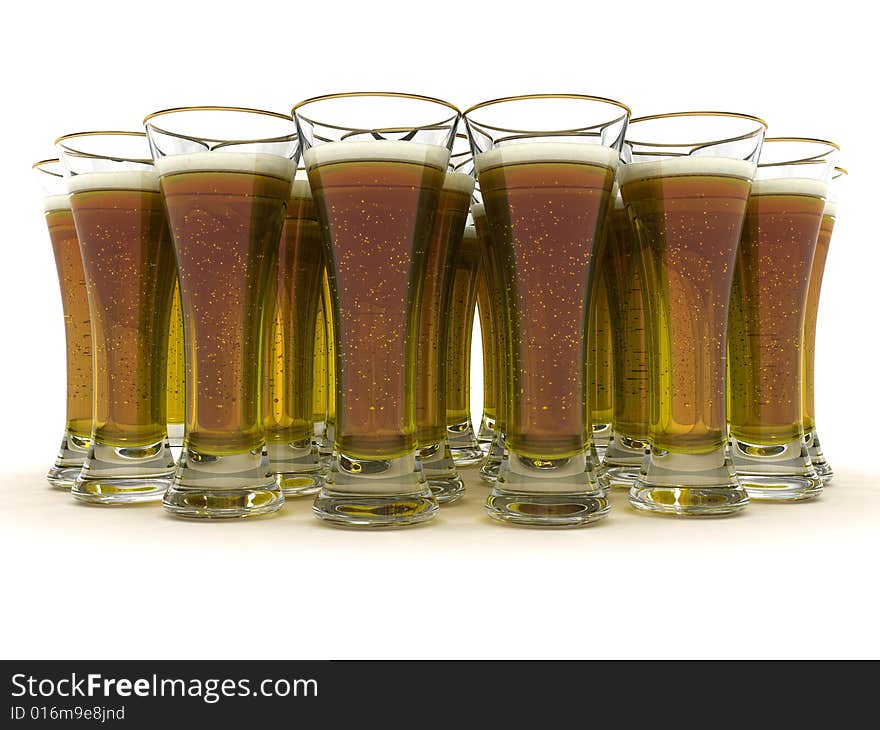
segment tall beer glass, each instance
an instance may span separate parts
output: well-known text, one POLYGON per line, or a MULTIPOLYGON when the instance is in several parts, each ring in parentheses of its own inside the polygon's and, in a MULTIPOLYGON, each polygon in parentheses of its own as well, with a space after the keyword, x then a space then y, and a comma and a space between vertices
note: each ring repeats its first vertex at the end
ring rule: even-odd
POLYGON ((81 255, 62 166, 59 159, 37 161, 33 167, 44 193, 44 209, 58 277, 64 321, 66 353, 66 426, 54 465, 47 474, 47 479, 53 487, 70 490, 79 474, 88 451, 92 420, 92 361, 90 319, 87 293, 81 255))
MULTIPOLYGON (((448 316, 446 352, 446 430, 454 462, 461 467, 479 463, 484 454, 472 421, 470 393, 470 371, 473 327, 477 300, 477 281, 479 266, 479 257, 473 226, 467 224, 451 261, 451 289, 448 316)), ((457 134, 450 159, 450 168, 461 181, 466 176, 474 177, 473 157, 466 135, 457 134)))
POLYGON ((145 134, 141 132, 90 132, 63 136, 56 141, 68 175, 70 201, 79 241, 90 309, 93 364, 93 407, 91 444, 83 468, 71 491, 76 499, 89 503, 113 505, 161 499, 171 480, 174 464, 167 437, 166 403, 168 335, 175 278, 174 256, 163 205, 145 134))
MULTIPOLYGON (((591 406, 592 439, 599 460, 603 459, 610 441, 613 401, 613 364, 611 326, 609 310, 606 253, 600 253, 596 259, 596 282, 593 288, 592 314, 589 325, 588 339, 590 356, 588 360, 590 392, 589 399, 591 406)), ((605 221, 604 238, 608 238, 611 214, 610 211, 605 221)), ((608 247, 602 246, 602 252, 608 247)))
POLYGON ((613 353, 613 379, 612 435, 604 457, 603 464, 610 486, 629 489, 640 472, 648 444, 649 414, 648 349, 641 266, 641 254, 635 233, 618 191, 607 229, 607 243, 603 262, 609 307, 613 353))
POLYGON ((822 481, 812 465, 804 438, 803 395, 803 366, 805 313, 811 268, 824 212, 836 144, 805 138, 767 138, 764 143, 752 188, 734 270, 728 338, 730 447, 736 471, 751 498, 786 501, 810 499, 822 493, 822 481))
MULTIPOLYGON (((416 425, 421 465, 431 490, 439 503, 449 503, 459 499, 465 488, 457 471, 448 434, 447 380, 449 376, 449 362, 447 358, 453 330, 461 336, 452 314, 454 276, 451 270, 461 254, 466 223, 475 181, 469 174, 454 171, 450 164, 439 196, 432 233, 425 252, 426 261, 419 310, 416 387, 416 425)), ((469 378, 465 378, 468 397, 464 400, 467 406, 466 423, 470 425, 469 378)), ((453 362, 454 366, 470 369, 469 356, 465 362, 453 362)), ((473 323, 473 307, 468 310, 473 323)), ((483 452, 478 449, 480 459, 483 452)))
POLYGON ((315 516, 332 523, 353 526, 400 526, 433 518, 438 506, 418 462, 416 376, 421 292, 426 271, 426 256, 460 112, 449 103, 414 95, 365 92, 319 97, 302 102, 293 109, 304 147, 304 159, 322 227, 331 293, 335 353, 336 414, 334 454, 326 484, 314 502, 315 516))
POLYGON ((844 168, 835 167, 832 177, 829 193, 826 203, 811 269, 806 306, 804 328, 803 371, 803 411, 805 438, 811 462, 815 470, 826 486, 830 483, 833 477, 833 472, 822 450, 816 429, 815 418, 815 400, 814 396, 816 335, 820 293, 830 242, 837 217, 841 191, 848 174, 844 168))
POLYGON ((306 173, 303 169, 295 178, 282 230, 278 254, 269 277, 264 315, 263 418, 271 470, 277 475, 285 497, 313 494, 322 486, 324 469, 314 439, 313 419, 315 326, 317 321, 324 272, 323 251, 320 228, 306 173))
POLYGON ((650 413, 650 449, 628 499, 638 509, 676 515, 717 515, 735 512, 748 505, 748 495, 737 479, 727 448, 726 375, 727 322, 733 269, 751 185, 767 124, 754 117, 723 112, 682 112, 633 119, 628 130, 619 176, 622 197, 637 232, 642 261, 642 283, 647 312, 650 413))
POLYGON ((232 107, 189 107, 162 111, 147 116, 145 123, 159 176, 179 267, 180 290, 185 326, 186 386, 186 428, 183 448, 172 486, 164 498, 165 509, 178 516, 200 518, 246 517, 276 511, 284 498, 269 465, 261 409, 263 318, 267 285, 277 253, 299 151, 293 120, 284 114, 232 107))
POLYGON ((484 386, 487 378, 493 386, 490 403, 494 404, 492 424, 493 436, 480 469, 480 478, 489 483, 495 483, 506 454, 504 437, 507 409, 507 400, 509 396, 507 389, 507 359, 508 355, 506 331, 507 323, 503 285, 499 271, 500 255, 490 239, 490 232, 481 195, 474 195, 477 200, 471 208, 475 234, 480 256, 478 286, 484 287, 482 298, 478 288, 478 304, 480 312, 483 341, 484 386))
POLYGON ((488 101, 470 108, 464 115, 472 141, 487 223, 502 285, 507 323, 507 406, 505 436, 508 453, 486 505, 490 517, 514 523, 544 526, 580 526, 605 517, 609 506, 596 474, 591 438, 587 332, 591 315, 594 258, 610 202, 618 156, 630 110, 619 102, 580 95, 535 95, 488 101))

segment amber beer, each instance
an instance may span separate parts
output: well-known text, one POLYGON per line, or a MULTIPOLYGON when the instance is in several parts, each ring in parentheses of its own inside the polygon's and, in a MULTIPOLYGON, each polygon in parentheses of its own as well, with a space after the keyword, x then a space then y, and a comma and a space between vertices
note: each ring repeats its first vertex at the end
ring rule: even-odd
MULTIPOLYGON (((509 454, 490 500, 490 509, 511 510, 504 492, 600 494, 590 450, 591 433, 586 360, 588 354, 587 329, 593 273, 592 265, 598 239, 608 208, 617 159, 616 151, 600 145, 530 142, 496 148, 477 157, 480 185, 498 263, 507 317, 508 390, 510 395, 505 416, 505 437, 509 454)), ((571 498, 572 505, 549 504, 547 515, 560 516, 562 507, 581 513, 586 509, 571 498)), ((608 505, 601 500, 592 519, 604 515, 608 505)))
POLYGON ((621 193, 636 228, 644 264, 650 370, 650 454, 629 498, 636 507, 679 513, 695 507, 703 510, 731 511, 748 503, 725 454, 727 439, 726 384, 727 324, 732 273, 755 165, 748 161, 725 158, 689 156, 658 162, 649 161, 624 165, 621 169, 621 193), (703 496, 702 488, 718 490, 711 495, 703 496))
POLYGON ((291 189, 292 162, 274 155, 214 151, 161 157, 157 164, 177 257, 186 337, 186 442, 174 485, 164 500, 167 509, 185 516, 222 516, 275 508, 279 500, 266 455, 261 400, 262 319, 264 298, 291 189))
POLYGON ((315 347, 315 325, 318 315, 324 263, 320 228, 307 180, 295 179, 280 238, 278 253, 266 290, 263 366, 263 417, 270 468, 277 474, 285 497, 314 493, 322 484, 322 468, 313 438, 313 412, 315 347))
POLYGON ((629 488, 640 470, 648 443, 649 410, 648 349, 645 306, 639 245, 620 197, 611 213, 607 231, 607 243, 604 255, 604 266, 613 348, 613 397, 611 441, 605 454, 604 465, 611 486, 629 488))
POLYGON ((483 456, 473 429, 470 408, 470 363, 479 266, 479 251, 474 228, 468 225, 464 230, 460 243, 451 261, 451 288, 448 312, 446 359, 447 395, 445 408, 446 432, 455 462, 464 466, 478 462, 483 456))
POLYGON ((126 494, 131 500, 161 497, 171 478, 173 463, 166 437, 166 404, 168 333, 174 288, 175 265, 165 214, 155 172, 130 170, 109 172, 89 172, 70 177, 71 205, 77 229, 90 307, 94 377, 92 445, 88 461, 74 488, 75 496, 88 501, 115 501, 126 494))
POLYGON ((422 469, 434 495, 441 504, 457 500, 462 494, 464 486, 456 470, 447 435, 447 356, 450 340, 450 320, 453 279, 450 268, 459 255, 474 185, 473 177, 462 173, 447 172, 438 199, 431 236, 426 249, 425 267, 419 311, 416 389, 416 414, 417 438, 422 469))
POLYGON ((613 366, 611 326, 607 288, 607 268, 604 262, 608 254, 604 254, 596 259, 603 262, 597 265, 589 329, 589 401, 592 409, 591 413, 592 441, 598 452, 599 459, 603 457, 610 441, 613 400, 613 366))
POLYGON ((45 215, 58 276, 64 320, 66 351, 66 427, 56 463, 48 475, 49 483, 59 488, 70 489, 79 473, 88 450, 92 421, 92 354, 89 307, 81 254, 68 194, 49 195, 45 199, 45 215))
POLYGON ((166 396, 166 409, 167 427, 169 442, 172 447, 181 447, 183 443, 185 412, 185 355, 184 348, 183 315, 180 300, 180 295, 175 261, 174 290, 170 315, 168 349, 166 396))
POLYGON ((801 384, 804 317, 811 267, 825 207, 827 183, 816 179, 790 177, 775 179, 757 179, 753 184, 734 274, 729 328, 730 420, 731 447, 738 474, 753 498, 803 499, 821 492, 821 482, 804 451, 803 395, 801 384))
POLYGON ((817 473, 825 484, 832 480, 833 472, 824 455, 817 435, 815 417, 815 386, 814 382, 815 364, 816 332, 821 286, 831 239, 837 215, 837 202, 830 197, 826 203, 823 215, 810 274, 805 311, 803 349, 803 421, 807 446, 811 461, 817 473))
MULTIPOLYGON (((332 298, 335 353, 337 469, 332 476, 335 485, 345 481, 344 471, 362 474, 370 462, 412 457, 416 449, 416 359, 418 340, 418 303, 424 273, 424 257, 430 236, 439 193, 444 182, 447 153, 443 148, 407 142, 384 141, 376 143, 343 142, 309 149, 304 155, 325 238, 330 244, 327 268, 332 298)), ((400 486, 417 489, 415 482, 400 486)))
MULTIPOLYGON (((477 436, 482 450, 488 452, 495 437, 497 414, 497 336, 491 314, 490 294, 485 274, 480 268, 477 279, 477 308, 480 324, 482 355, 483 403, 483 413, 477 436)), ((470 226, 465 233, 476 243, 476 226, 470 226)))
POLYGON ((490 377, 494 376, 494 387, 491 396, 495 406, 494 415, 494 436, 480 470, 480 479, 490 483, 496 481, 506 450, 504 437, 508 396, 507 387, 507 360, 505 306, 499 269, 500 263, 499 252, 492 242, 484 204, 474 204, 471 209, 479 252, 479 264, 480 278, 485 285, 485 294, 480 312, 482 329, 484 320, 487 324, 484 330, 484 369, 488 358, 490 377), (489 337, 489 344, 485 342, 488 334, 495 335, 489 337))

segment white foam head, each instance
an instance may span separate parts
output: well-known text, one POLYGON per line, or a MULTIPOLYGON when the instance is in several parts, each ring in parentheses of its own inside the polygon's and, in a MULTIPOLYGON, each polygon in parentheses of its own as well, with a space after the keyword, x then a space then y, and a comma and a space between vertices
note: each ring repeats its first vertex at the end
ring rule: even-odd
POLYGON ((578 163, 595 165, 615 169, 618 163, 618 153, 611 148, 596 144, 565 142, 536 141, 501 146, 477 155, 474 162, 478 172, 504 165, 531 163, 578 163))
POLYGON ((119 170, 115 171, 89 172, 68 177, 68 188, 71 193, 89 190, 123 190, 160 191, 157 174, 152 170, 119 170))
POLYGON ((312 194, 308 180, 299 179, 295 179, 292 186, 291 193, 291 197, 312 199, 312 194))
POLYGON ((294 162, 281 156, 263 153, 230 152, 212 151, 161 157, 154 163, 160 176, 190 172, 237 172, 258 174, 292 181, 296 170, 294 162))
POLYGON ((462 193, 469 196, 473 193, 475 183, 472 176, 463 173, 447 172, 444 181, 444 189, 449 191, 462 193))
POLYGON ((481 217, 485 217, 485 211, 484 204, 479 203, 471 206, 471 214, 475 219, 481 217))
POLYGON ((665 159, 631 163, 621 165, 618 172, 620 185, 623 185, 634 180, 665 177, 709 175, 750 179, 754 177, 757 167, 757 163, 725 157, 705 156, 682 156, 665 159))
POLYGON ((830 199, 827 199, 824 211, 824 215, 836 218, 838 210, 838 201, 828 198, 830 199))
POLYGON ((475 227, 472 225, 467 225, 464 230, 463 235, 464 238, 476 238, 477 235, 475 227))
POLYGON ((66 194, 49 195, 44 197, 44 208, 45 212, 60 210, 70 209, 69 195, 65 193, 66 194))
POLYGON ((355 141, 346 141, 334 142, 316 146, 305 151, 302 158, 307 168, 334 163, 376 161, 401 162, 420 164, 445 170, 448 164, 449 151, 443 146, 405 141, 385 140, 378 140, 373 142, 355 141))
POLYGON ((757 179, 753 181, 751 192, 752 196, 763 195, 797 195, 823 198, 827 198, 828 192, 828 184, 824 181, 811 178, 782 177, 769 179, 757 179))

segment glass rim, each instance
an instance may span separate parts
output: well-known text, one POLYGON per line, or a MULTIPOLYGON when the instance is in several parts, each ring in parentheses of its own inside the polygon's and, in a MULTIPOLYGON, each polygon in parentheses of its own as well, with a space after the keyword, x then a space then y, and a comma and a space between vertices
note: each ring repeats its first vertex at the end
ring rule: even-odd
MULTIPOLYGON (((419 129, 443 126, 453 119, 457 119, 462 116, 461 110, 450 102, 434 97, 406 92, 368 91, 355 91, 353 92, 341 92, 311 97, 296 103, 291 109, 290 114, 292 118, 296 117, 299 109, 303 107, 317 102, 348 98, 374 97, 407 99, 432 103, 443 106, 454 112, 453 116, 427 124, 402 128, 407 130, 415 128, 419 129)), ((319 124, 323 127, 349 131, 371 131, 366 129, 351 127, 345 127, 331 124, 307 117, 300 112, 298 116, 312 124, 319 124)))
POLYGON ((95 130, 93 131, 79 132, 62 135, 55 140, 54 144, 62 149, 64 153, 77 157, 115 161, 153 164, 152 158, 137 158, 88 152, 71 147, 66 141, 71 139, 104 136, 136 137, 147 138, 146 132, 123 130, 95 130))
POLYGON ((532 94, 515 95, 486 100, 473 105, 462 112, 462 117, 468 117, 469 121, 487 129, 503 132, 524 133, 528 136, 538 136, 561 135, 567 132, 583 131, 609 125, 618 122, 622 119, 631 117, 632 113, 631 108, 622 102, 606 97, 590 95, 567 93, 538 93, 532 94), (519 101, 536 100, 541 99, 562 99, 598 102, 615 106, 625 113, 620 117, 590 126, 567 130, 529 130, 498 127, 471 119, 468 115, 477 110, 500 104, 519 101))
POLYGON ((287 135, 263 138, 252 138, 246 137, 231 139, 222 139, 176 132, 159 126, 152 120, 158 117, 179 113, 204 111, 205 112, 226 112, 261 115, 276 118, 295 124, 293 117, 284 113, 249 107, 218 105, 196 105, 167 108, 151 113, 144 117, 143 122, 144 126, 168 136, 199 142, 200 141, 223 144, 224 143, 232 144, 293 141, 298 135, 296 129, 287 135))
POLYGON ((642 116, 630 119, 625 142, 631 145, 639 145, 645 147, 697 147, 744 140, 755 135, 758 130, 727 138, 714 140, 686 143, 668 142, 664 143, 654 142, 642 142, 629 138, 628 134, 633 125, 640 122, 672 118, 699 117, 719 117, 736 118, 755 122, 762 126, 765 132, 768 128, 768 123, 761 118, 754 115, 736 112, 703 110, 695 111, 669 112, 642 116))
POLYGON ((834 172, 838 173, 837 176, 833 175, 833 179, 842 175, 849 175, 849 171, 845 168, 838 166, 834 167, 834 172))
POLYGON ((788 165, 795 165, 817 163, 822 163, 826 164, 830 162, 829 155, 840 151, 839 145, 831 141, 817 138, 801 137, 773 137, 764 139, 764 144, 776 142, 791 142, 823 145, 829 148, 823 152, 810 157, 804 157, 782 161, 761 163, 759 158, 758 165, 759 168, 776 167, 788 165))
POLYGON ((60 158, 47 158, 36 162, 31 165, 31 169, 37 170, 41 172, 55 177, 64 178, 64 174, 53 172, 45 168, 45 165, 52 163, 62 164, 60 158))

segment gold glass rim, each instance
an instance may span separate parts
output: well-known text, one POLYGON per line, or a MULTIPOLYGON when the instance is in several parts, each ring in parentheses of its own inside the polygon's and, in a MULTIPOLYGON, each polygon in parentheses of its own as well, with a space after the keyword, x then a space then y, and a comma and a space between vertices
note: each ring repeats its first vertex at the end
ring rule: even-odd
POLYGON ((547 99, 563 99, 598 102, 615 106, 624 111, 622 116, 589 126, 563 130, 534 130, 507 128, 491 125, 471 119, 471 121, 481 127, 499 132, 516 133, 529 137, 572 134, 605 127, 619 122, 624 118, 628 119, 633 114, 629 106, 612 98, 591 95, 564 93, 539 93, 510 96, 487 100, 471 106, 462 113, 463 118, 479 109, 503 103, 532 100, 547 99))
MULTIPOLYGON (((629 128, 636 123, 660 119, 690 117, 720 117, 737 118, 756 122, 762 126, 766 132, 769 123, 759 117, 745 113, 721 111, 699 110, 697 111, 671 112, 642 116, 630 119, 629 128)), ((753 136, 759 130, 724 139, 687 143, 668 143, 642 142, 626 137, 625 142, 631 145, 639 145, 645 147, 694 147, 711 145, 742 140, 753 136)))
POLYGON ((588 101, 594 101, 606 103, 614 105, 624 110, 629 115, 633 114, 630 107, 623 103, 611 98, 591 95, 564 93, 540 93, 536 94, 529 94, 501 97, 480 102, 469 107, 461 114, 464 116, 478 109, 502 103, 525 100, 536 99, 570 99, 588 101))
POLYGON ((54 163, 61 164, 61 160, 58 158, 49 158, 47 159, 40 160, 32 164, 32 169, 39 170, 46 174, 58 177, 63 178, 63 174, 56 173, 46 169, 43 166, 47 164, 54 163))
POLYGON ((773 137, 764 139, 764 143, 783 142, 790 142, 825 145, 829 148, 823 152, 812 156, 774 162, 769 162, 761 163, 759 158, 758 165, 759 168, 776 167, 791 165, 814 164, 828 164, 831 160, 827 157, 835 151, 840 152, 840 147, 836 143, 823 139, 803 137, 773 137))
POLYGON ((849 175, 849 173, 847 169, 842 167, 836 166, 833 171, 844 175, 849 175))
POLYGON ((65 142, 70 139, 103 136, 137 137, 146 139, 147 135, 143 132, 124 130, 97 130, 91 131, 65 134, 55 140, 55 145, 61 147, 66 154, 76 157, 107 160, 132 162, 140 164, 153 164, 152 158, 138 158, 88 152, 74 148, 65 142))
MULTIPOLYGON (((368 91, 358 91, 356 92, 341 92, 311 97, 296 103, 291 109, 290 113, 293 118, 300 108, 313 103, 336 99, 370 97, 409 99, 437 104, 445 107, 454 112, 453 117, 413 127, 409 127, 406 129, 420 129, 443 126, 453 119, 458 119, 462 114, 459 108, 450 102, 434 97, 404 92, 368 91)), ((300 114, 302 118, 313 124, 319 124, 324 127, 352 131, 369 131, 371 130, 349 127, 343 127, 318 121, 300 114)))
POLYGON ((283 119, 287 121, 293 121, 292 116, 279 112, 255 108, 234 106, 214 105, 197 105, 195 106, 186 106, 167 108, 151 113, 144 117, 143 124, 147 125, 149 121, 157 117, 174 113, 193 111, 223 111, 258 114, 283 119))

